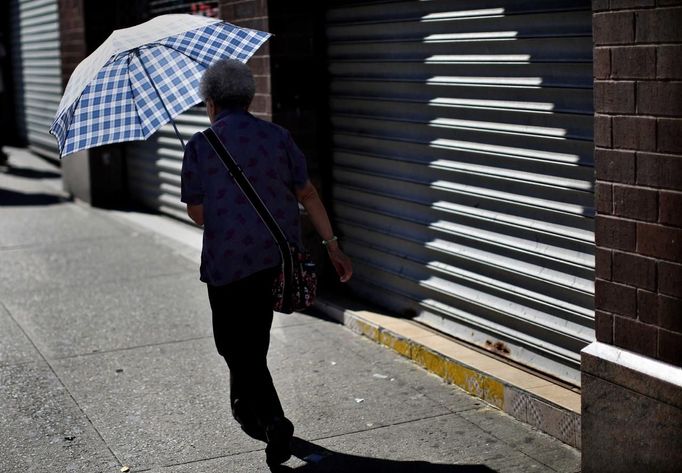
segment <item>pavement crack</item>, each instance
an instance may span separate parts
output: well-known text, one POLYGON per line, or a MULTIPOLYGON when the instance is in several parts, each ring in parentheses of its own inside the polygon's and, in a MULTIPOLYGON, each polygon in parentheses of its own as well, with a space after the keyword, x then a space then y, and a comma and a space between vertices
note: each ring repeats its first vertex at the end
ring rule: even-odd
POLYGON ((25 330, 23 326, 17 321, 9 309, 0 300, 0 303, 7 313, 31 344, 62 387, 74 404, 96 433, 99 438, 109 451, 114 459, 121 465, 123 464, 120 458, 115 453, 106 441, 92 420, 83 409, 76 399, 72 392, 68 388, 56 371, 53 366, 40 350, 33 340, 25 330))
POLYGON ((0 251, 10 251, 33 250, 37 250, 53 248, 56 245, 69 244, 74 242, 78 243, 90 241, 99 241, 117 239, 124 237, 123 235, 111 235, 109 236, 102 236, 90 237, 74 238, 62 240, 51 241, 47 243, 41 243, 23 244, 3 246, 0 247, 0 251))
POLYGON ((192 337, 176 340, 170 340, 161 342, 124 347, 105 350, 101 350, 85 353, 80 353, 52 358, 53 361, 59 361, 98 355, 115 353, 129 351, 144 348, 159 346, 170 345, 178 343, 182 343, 199 340, 210 339, 214 336, 210 335, 205 335, 203 336, 192 337))
MULTIPOLYGON (((312 443, 325 440, 333 439, 365 432, 369 432, 406 424, 448 416, 452 416, 454 414, 448 413, 446 414, 441 414, 392 423, 370 428, 340 433, 335 435, 312 438, 313 439, 306 439, 307 441, 312 443)), ((179 463, 167 464, 162 466, 163 468, 167 468, 193 464, 214 460, 233 457, 257 452, 264 451, 264 446, 263 448, 247 450, 216 456, 202 458, 179 463)), ((138 469, 135 471, 143 472, 153 470, 153 468, 138 469)))
MULTIPOLYGON (((552 471, 558 472, 552 467, 539 459, 532 456, 515 446, 511 444, 507 441, 494 433, 493 431, 486 429, 481 426, 462 416, 458 416, 479 430, 489 435, 508 446, 515 451, 536 462, 542 465, 552 471)), ((559 443, 563 444, 561 441, 554 439, 559 443)), ((497 411, 498 413, 503 414, 503 411, 497 411)), ((519 420, 514 419, 514 421, 521 423, 519 420)), ((485 408, 480 408, 477 410, 485 410, 485 408)))
POLYGON ((456 414, 447 412, 449 413, 444 413, 412 419, 385 424, 375 426, 337 434, 329 436, 316 438, 307 440, 310 442, 333 439, 350 435, 378 430, 386 429, 392 427, 418 422, 426 420, 430 420, 444 417, 455 416, 456 414))
MULTIPOLYGON (((169 468, 179 466, 188 465, 214 460, 233 457, 253 453, 263 451, 265 447, 262 448, 254 449, 231 453, 223 455, 201 458, 178 463, 165 464, 160 467, 164 468, 169 468)), ((146 468, 144 469, 135 470, 139 472, 150 471, 155 468, 146 468)))
MULTIPOLYGON (((114 285, 129 282, 154 280, 173 276, 179 277, 186 276, 190 274, 186 271, 172 271, 174 272, 163 273, 133 277, 123 277, 99 280, 95 283, 102 286, 106 285, 114 285)), ((55 290, 66 290, 72 288, 82 288, 86 283, 82 281, 75 281, 71 282, 61 283, 51 285, 43 284, 40 288, 40 290, 55 290)), ((30 292, 34 292, 36 291, 32 288, 18 290, 17 292, 25 291, 30 292)), ((193 280, 197 279, 193 273, 193 280)), ((0 296, 4 295, 0 290, 0 296)))

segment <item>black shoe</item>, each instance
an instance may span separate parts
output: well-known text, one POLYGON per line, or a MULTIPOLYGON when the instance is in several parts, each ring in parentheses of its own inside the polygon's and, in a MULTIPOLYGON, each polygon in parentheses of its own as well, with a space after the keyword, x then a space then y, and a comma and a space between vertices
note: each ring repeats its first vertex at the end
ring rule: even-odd
POLYGON ((243 431, 252 438, 260 441, 267 442, 267 439, 265 429, 259 425, 255 425, 241 424, 240 426, 243 431))
POLYGON ((287 461, 291 456, 291 443, 294 431, 294 426, 287 418, 278 418, 266 427, 265 431, 268 444, 266 448, 266 461, 269 466, 279 465, 287 461))
POLYGON ((266 442, 266 434, 265 429, 260 422, 259 423, 255 417, 249 415, 245 410, 243 404, 239 398, 233 401, 232 412, 234 418, 239 423, 241 428, 246 434, 255 439, 266 442))

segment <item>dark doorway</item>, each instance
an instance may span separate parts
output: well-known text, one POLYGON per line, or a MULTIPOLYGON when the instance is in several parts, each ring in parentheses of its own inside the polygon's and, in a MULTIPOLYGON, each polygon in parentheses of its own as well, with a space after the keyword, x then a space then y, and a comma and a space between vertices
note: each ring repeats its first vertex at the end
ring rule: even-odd
POLYGON ((311 177, 326 196, 327 178, 331 168, 331 158, 329 154, 328 119, 328 109, 329 85, 326 62, 325 15, 326 8, 323 1, 310 4, 303 2, 279 2, 271 1, 268 6, 269 30, 274 35, 270 40, 271 61, 272 113, 273 121, 290 130, 295 140, 307 157, 311 177))
POLYGON ((17 107, 15 97, 15 84, 12 65, 15 59, 13 56, 21 51, 19 45, 13 44, 13 40, 10 28, 10 22, 13 20, 10 2, 4 1, 0 3, 0 146, 7 145, 21 146, 25 144, 19 135, 18 130, 16 125, 18 121, 17 107))

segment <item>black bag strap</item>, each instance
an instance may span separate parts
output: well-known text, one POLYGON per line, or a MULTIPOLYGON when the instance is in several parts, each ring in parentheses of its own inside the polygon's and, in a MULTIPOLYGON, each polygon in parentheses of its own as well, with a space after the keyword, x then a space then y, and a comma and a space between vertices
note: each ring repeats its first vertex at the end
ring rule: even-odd
POLYGON ((233 178, 236 184, 246 197, 268 229, 277 243, 281 254, 285 273, 288 276, 292 274, 293 266, 293 256, 286 236, 277 222, 261 198, 227 148, 211 127, 205 130, 202 133, 221 160, 228 172, 233 178))

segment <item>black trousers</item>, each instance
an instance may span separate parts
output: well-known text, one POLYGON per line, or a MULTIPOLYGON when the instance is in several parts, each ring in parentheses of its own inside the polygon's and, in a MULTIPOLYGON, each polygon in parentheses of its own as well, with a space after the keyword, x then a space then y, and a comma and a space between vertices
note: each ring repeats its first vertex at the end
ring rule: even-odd
POLYGON ((275 267, 255 274, 224 286, 208 286, 208 294, 212 312, 214 339, 219 354, 225 358, 230 371, 230 401, 233 415, 247 433, 256 438, 262 438, 263 429, 275 419, 285 417, 267 365, 267 356, 270 338, 270 331, 273 318, 272 301, 272 285, 279 268, 275 267))

